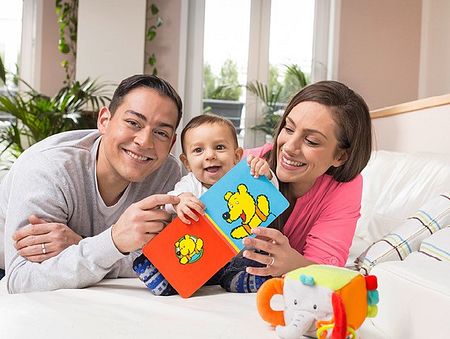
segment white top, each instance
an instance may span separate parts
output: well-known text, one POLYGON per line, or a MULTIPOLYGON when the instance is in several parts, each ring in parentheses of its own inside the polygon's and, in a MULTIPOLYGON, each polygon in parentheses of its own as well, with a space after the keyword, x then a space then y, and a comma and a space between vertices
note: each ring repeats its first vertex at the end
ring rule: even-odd
MULTIPOLYGON (((191 171, 187 175, 183 176, 179 182, 175 185, 174 190, 168 193, 170 195, 177 196, 183 193, 189 192, 193 194, 194 196, 198 198, 208 190, 194 175, 191 171)), ((278 181, 274 173, 271 170, 272 176, 271 182, 278 190, 279 186, 278 181)), ((168 212, 175 213, 176 212, 171 204, 166 204, 165 208, 168 212)))

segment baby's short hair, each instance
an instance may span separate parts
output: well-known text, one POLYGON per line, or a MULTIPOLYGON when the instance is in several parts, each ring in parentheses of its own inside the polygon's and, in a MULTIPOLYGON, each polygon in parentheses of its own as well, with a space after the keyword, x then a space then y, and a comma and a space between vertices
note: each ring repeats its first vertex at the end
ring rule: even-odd
POLYGON ((189 129, 193 129, 202 125, 207 124, 218 124, 222 125, 226 127, 230 130, 233 140, 235 148, 239 148, 238 143, 236 129, 231 121, 221 116, 209 113, 206 113, 195 117, 191 119, 183 129, 181 133, 181 145, 183 153, 186 153, 185 146, 185 135, 189 129))

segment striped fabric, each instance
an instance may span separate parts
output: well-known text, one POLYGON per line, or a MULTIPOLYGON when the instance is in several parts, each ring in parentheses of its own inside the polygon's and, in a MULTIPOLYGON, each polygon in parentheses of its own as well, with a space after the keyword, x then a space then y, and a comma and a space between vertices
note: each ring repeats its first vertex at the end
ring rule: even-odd
POLYGON ((363 274, 368 274, 373 267, 377 264, 385 261, 404 260, 411 252, 419 250, 422 241, 438 231, 450 226, 450 192, 440 195, 429 201, 412 216, 406 220, 391 232, 378 241, 373 244, 367 249, 356 259, 355 264, 363 274))
POLYGON ((450 227, 446 227, 448 228, 443 229, 426 239, 421 243, 419 252, 421 252, 438 260, 442 261, 446 261, 450 263, 450 227))

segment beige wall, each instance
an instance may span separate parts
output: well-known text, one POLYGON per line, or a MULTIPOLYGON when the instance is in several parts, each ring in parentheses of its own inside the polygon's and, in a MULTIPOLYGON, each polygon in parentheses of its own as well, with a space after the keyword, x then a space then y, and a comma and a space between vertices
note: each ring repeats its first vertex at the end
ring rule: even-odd
POLYGON ((360 93, 366 100, 370 109, 374 109, 417 99, 419 74, 422 0, 342 0, 341 8, 337 80, 344 82, 360 93))
MULTIPOLYGON (((158 7, 160 11, 159 14, 163 20, 163 24, 157 31, 157 35, 152 42, 146 42, 145 51, 146 49, 145 67, 144 69, 146 73, 152 73, 146 61, 152 52, 156 52, 158 75, 167 80, 176 88, 178 88, 179 52, 180 40, 181 0, 155 0, 153 1, 147 1, 147 13, 150 13, 150 7, 151 3, 155 3, 158 7)), ((147 24, 155 22, 147 20, 147 24)))
POLYGON ((79 0, 78 31, 76 70, 76 79, 83 80, 88 77, 102 81, 118 84, 123 79, 134 74, 142 74, 144 66, 145 28, 146 6, 146 0, 125 1, 121 0, 79 0))
POLYGON ((65 79, 65 73, 63 69, 60 65, 64 57, 58 50, 59 28, 57 22, 57 17, 55 11, 55 2, 52 0, 43 0, 42 5, 42 27, 41 50, 40 65, 37 65, 37 69, 40 69, 40 80, 38 85, 38 90, 47 95, 51 96, 57 93, 62 86, 65 79))
POLYGON ((450 93, 450 1, 446 0, 423 0, 422 33, 422 44, 419 89, 419 98, 446 94, 450 93))

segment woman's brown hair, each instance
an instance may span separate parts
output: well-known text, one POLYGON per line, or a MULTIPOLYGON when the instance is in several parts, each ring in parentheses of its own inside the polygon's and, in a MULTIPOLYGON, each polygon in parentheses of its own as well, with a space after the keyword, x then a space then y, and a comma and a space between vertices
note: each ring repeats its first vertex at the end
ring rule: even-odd
MULTIPOLYGON (((345 85, 336 81, 321 81, 303 88, 293 97, 287 106, 274 135, 274 143, 272 151, 268 155, 268 161, 272 171, 276 171, 277 160, 278 136, 285 126, 287 117, 294 107, 303 102, 312 101, 328 107, 337 126, 336 136, 338 141, 338 150, 346 150, 348 158, 342 166, 338 167, 330 167, 325 174, 331 175, 337 182, 347 182, 353 180, 363 169, 369 160, 372 148, 372 131, 370 115, 368 107, 363 98, 345 85)), ((290 206, 271 226, 281 230, 292 211, 297 197, 293 196, 288 183, 280 182, 280 190, 290 202, 290 206)))

